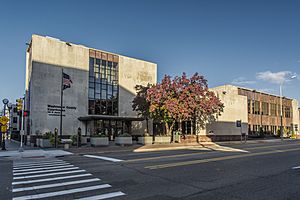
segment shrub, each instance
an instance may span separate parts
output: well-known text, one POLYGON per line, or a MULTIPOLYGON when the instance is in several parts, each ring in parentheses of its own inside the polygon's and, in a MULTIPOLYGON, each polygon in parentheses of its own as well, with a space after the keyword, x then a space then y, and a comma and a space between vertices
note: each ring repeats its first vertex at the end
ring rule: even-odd
POLYGON ((122 133, 124 134, 121 134, 117 137, 133 137, 131 135, 127 133, 122 133))
POLYGON ((52 132, 45 132, 47 133, 43 134, 41 138, 44 139, 51 139, 52 136, 53 138, 53 136, 52 132))

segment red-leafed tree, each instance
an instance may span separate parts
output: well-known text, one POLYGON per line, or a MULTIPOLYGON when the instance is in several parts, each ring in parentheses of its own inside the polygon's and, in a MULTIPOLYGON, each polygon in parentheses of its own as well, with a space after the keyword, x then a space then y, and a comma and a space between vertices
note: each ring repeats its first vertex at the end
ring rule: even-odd
POLYGON ((223 110, 223 105, 219 99, 214 93, 208 90, 207 80, 202 76, 201 76, 196 73, 190 78, 187 77, 184 72, 181 77, 176 76, 174 79, 167 75, 163 78, 162 82, 147 89, 147 94, 146 99, 149 104, 150 117, 154 119, 162 122, 165 124, 167 135, 171 135, 173 129, 176 121, 181 125, 182 121, 190 120, 196 118, 197 124, 198 122, 202 128, 208 122, 215 119, 223 110))

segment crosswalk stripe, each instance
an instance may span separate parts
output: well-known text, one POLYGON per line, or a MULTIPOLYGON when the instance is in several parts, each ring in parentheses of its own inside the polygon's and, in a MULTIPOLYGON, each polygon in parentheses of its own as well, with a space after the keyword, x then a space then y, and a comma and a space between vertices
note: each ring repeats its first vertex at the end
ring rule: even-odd
POLYGON ((42 164, 51 163, 66 162, 62 160, 47 160, 47 161, 29 162, 16 163, 13 165, 14 167, 21 166, 33 165, 38 164, 42 164))
POLYGON ((52 163, 47 164, 37 165, 32 166, 18 167, 13 167, 14 170, 25 169, 33 168, 37 167, 36 168, 40 167, 44 167, 57 166, 70 164, 71 163, 63 162, 59 162, 61 163, 57 163, 51 164, 52 163))
POLYGON ((25 169, 17 170, 13 170, 13 173, 22 172, 36 171, 40 170, 49 169, 56 169, 70 167, 74 167, 74 165, 63 165, 59 166, 55 166, 49 167, 37 168, 25 169))
POLYGON ((100 185, 93 186, 87 187, 85 187, 73 189, 60 191, 54 192, 45 193, 33 195, 23 196, 18 197, 14 197, 13 200, 27 200, 43 198, 58 196, 75 193, 81 192, 94 190, 98 189, 102 189, 111 187, 111 185, 107 184, 104 184, 100 185))
POLYGON ((34 178, 40 177, 51 176, 55 175, 68 174, 75 173, 84 172, 87 170, 75 170, 73 171, 60 172, 54 173, 40 174, 36 175, 26 176, 13 177, 13 180, 23 179, 34 178))
POLYGON ((125 193, 118 191, 120 192, 113 192, 105 194, 99 195, 88 197, 77 199, 75 200, 99 200, 111 198, 119 196, 121 196, 125 195, 125 193))
POLYGON ((57 183, 44 185, 32 186, 30 187, 18 188, 11 190, 14 192, 18 192, 34 190, 49 188, 55 187, 59 187, 63 186, 72 185, 83 183, 87 183, 91 182, 100 181, 100 179, 98 178, 94 178, 92 179, 88 179, 73 181, 57 183))
POLYGON ((70 170, 79 169, 79 167, 71 167, 67 168, 57 169, 45 170, 37 171, 25 172, 17 173, 13 173, 14 176, 23 175, 33 174, 44 173, 59 171, 63 171, 70 170))
POLYGON ((57 159, 45 159, 41 160, 35 160, 31 161, 19 162, 17 161, 13 164, 16 165, 24 165, 31 164, 42 163, 57 162, 63 162, 63 160, 57 159))
POLYGON ((83 174, 68 176, 57 177, 51 178, 42 179, 32 180, 26 181, 12 182, 12 186, 13 185, 28 184, 42 182, 53 181, 57 180, 61 180, 75 178, 89 176, 93 175, 89 173, 87 174, 83 174))
POLYGON ((84 157, 86 157, 100 159, 113 162, 120 162, 124 160, 113 158, 101 156, 89 155, 84 155, 84 157))

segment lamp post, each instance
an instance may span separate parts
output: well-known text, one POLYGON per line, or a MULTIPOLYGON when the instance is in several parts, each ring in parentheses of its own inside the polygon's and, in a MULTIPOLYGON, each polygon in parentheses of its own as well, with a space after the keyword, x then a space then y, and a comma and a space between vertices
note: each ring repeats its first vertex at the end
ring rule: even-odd
POLYGON ((9 137, 6 137, 10 139, 11 137, 11 115, 12 103, 8 103, 7 106, 7 107, 9 111, 9 120, 10 118, 9 125, 8 129, 9 131, 9 137))
MULTIPOLYGON (((280 89, 279 87, 280 91, 280 135, 282 142, 283 140, 283 97, 282 92, 284 80, 280 83, 280 89)), ((289 77, 289 79, 294 79, 298 76, 296 75, 292 75, 294 76, 289 77)))

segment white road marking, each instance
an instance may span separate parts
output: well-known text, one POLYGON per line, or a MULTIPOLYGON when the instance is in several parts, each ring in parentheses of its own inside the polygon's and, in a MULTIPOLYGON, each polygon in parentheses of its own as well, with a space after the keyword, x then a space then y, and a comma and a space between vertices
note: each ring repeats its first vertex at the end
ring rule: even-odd
POLYGON ((25 169, 19 170, 13 170, 13 173, 22 172, 36 171, 40 170, 49 169, 57 169, 61 168, 74 167, 74 165, 63 165, 61 166, 46 167, 38 168, 25 169))
POLYGON ((295 166, 297 167, 293 167, 292 169, 300 169, 300 166, 295 166))
POLYGON ((45 163, 60 162, 64 162, 63 160, 55 159, 50 160, 52 159, 48 160, 38 160, 22 162, 15 162, 14 165, 20 165, 35 164, 45 163))
POLYGON ((44 173, 59 171, 65 171, 70 170, 79 169, 79 167, 69 167, 69 168, 53 169, 49 170, 33 171, 29 172, 13 173, 14 176, 23 175, 33 174, 44 173))
POLYGON ((99 185, 87 187, 73 189, 60 191, 54 192, 45 193, 33 195, 23 196, 13 198, 13 200, 27 200, 43 198, 58 196, 63 195, 75 193, 88 191, 100 189, 107 188, 111 187, 111 185, 107 184, 101 184, 103 185, 99 185))
POLYGON ((55 175, 68 174, 75 173, 84 172, 87 170, 73 170, 75 171, 60 172, 54 173, 40 174, 36 175, 26 176, 13 177, 13 180, 23 179, 34 178, 40 177, 51 176, 55 175))
POLYGON ((59 162, 61 163, 57 163, 51 164, 52 163, 47 164, 35 165, 31 166, 19 167, 15 167, 12 169, 16 170, 23 169, 27 169, 37 167, 44 167, 57 166, 70 164, 71 163, 63 162, 65 163, 59 162))
POLYGON ((55 187, 59 187, 63 186, 72 185, 83 183, 87 183, 91 182, 100 181, 100 179, 98 178, 95 178, 91 179, 87 179, 74 181, 64 182, 57 183, 44 185, 32 186, 30 187, 18 188, 11 190, 14 192, 18 192, 34 190, 49 188, 55 187))
POLYGON ((75 200, 99 200, 111 198, 119 196, 121 196, 125 195, 125 193, 118 191, 120 192, 114 192, 105 194, 99 195, 88 197, 77 199, 75 200))
POLYGON ((87 174, 83 174, 68 176, 57 177, 51 178, 42 179, 32 180, 26 181, 12 182, 12 186, 13 185, 28 184, 42 182, 52 181, 55 180, 61 180, 75 178, 89 176, 93 175, 89 173, 87 174))
POLYGON ((86 157, 99 159, 115 162, 120 162, 124 160, 118 159, 107 157, 102 156, 88 155, 83 155, 86 157))
POLYGON ((53 161, 41 162, 39 162, 25 163, 12 165, 14 166, 13 167, 19 168, 20 167, 27 167, 36 166, 49 164, 53 164, 66 163, 65 161, 57 160, 53 161))

